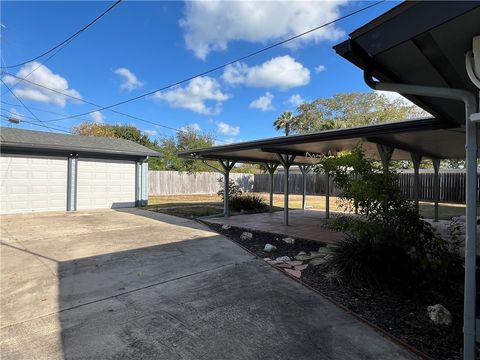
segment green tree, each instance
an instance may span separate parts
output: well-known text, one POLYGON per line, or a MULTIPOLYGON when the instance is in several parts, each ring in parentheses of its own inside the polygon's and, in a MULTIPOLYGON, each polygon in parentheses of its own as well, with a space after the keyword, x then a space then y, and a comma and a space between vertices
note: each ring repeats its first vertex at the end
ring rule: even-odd
POLYGON ((175 136, 161 138, 159 146, 159 150, 162 155, 161 170, 169 170, 195 172, 204 171, 212 171, 212 169, 199 160, 179 158, 177 154, 181 151, 200 149, 213 146, 214 144, 214 138, 209 134, 203 133, 192 127, 188 127, 178 132, 175 136))
POLYGON ((283 129, 285 133, 285 136, 288 136, 290 134, 290 130, 293 126, 293 121, 294 123, 295 118, 292 113, 293 112, 286 111, 288 112, 284 112, 274 121, 273 126, 274 126, 276 130, 281 130, 283 129))
POLYGON ((373 92, 367 93, 357 92, 336 94, 329 98, 320 98, 308 103, 301 104, 298 108, 298 114, 291 123, 290 131, 299 134, 308 133, 339 128, 346 128, 387 122, 404 120, 410 118, 416 118, 429 115, 414 105, 412 105, 400 98, 391 100, 381 93, 373 92))

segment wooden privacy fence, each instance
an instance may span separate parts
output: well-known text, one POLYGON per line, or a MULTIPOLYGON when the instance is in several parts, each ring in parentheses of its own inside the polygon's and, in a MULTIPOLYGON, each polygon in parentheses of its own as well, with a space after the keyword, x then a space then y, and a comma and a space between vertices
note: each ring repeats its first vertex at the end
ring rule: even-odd
MULTIPOLYGON (((439 196, 440 202, 465 203, 465 180, 466 176, 465 172, 456 171, 452 172, 441 171, 439 174, 439 196)), ((433 188, 434 180, 434 172, 421 172, 419 184, 419 200, 426 201, 434 201, 434 192, 433 188)), ((307 194, 314 195, 325 195, 326 176, 322 174, 311 173, 307 175, 307 194)), ((414 174, 410 172, 397 173, 399 185, 402 191, 408 198, 413 199, 414 178, 414 174)), ((269 174, 255 174, 254 181, 253 191, 258 192, 269 192, 269 174)), ((302 194, 302 175, 299 173, 291 173, 289 180, 289 194, 302 194)), ((274 176, 274 193, 283 193, 284 185, 284 173, 276 173, 274 176)), ((330 189, 332 195, 338 194, 338 190, 334 188, 330 179, 330 189)), ((477 200, 480 200, 480 193, 477 189, 477 200)), ((477 173, 477 184, 480 176, 477 173)))
MULTIPOLYGON (((156 195, 215 194, 220 188, 218 181, 223 175, 213 172, 192 173, 171 171, 149 171, 149 195, 156 195)), ((465 202, 465 171, 441 171, 439 175, 439 198, 441 202, 461 203, 465 202)), ((230 178, 238 184, 244 191, 269 192, 269 174, 255 174, 231 173, 230 178)), ((434 201, 433 185, 434 181, 434 175, 432 171, 424 171, 420 172, 419 199, 423 201, 434 201)), ((326 178, 325 174, 309 173, 307 177, 307 195, 324 195, 326 187, 326 178)), ((412 172, 403 172, 397 174, 399 185, 402 191, 408 198, 413 199, 413 188, 414 176, 412 172)), ((291 172, 289 182, 289 194, 302 194, 302 173, 291 172)), ((284 187, 284 174, 280 172, 274 175, 274 193, 283 193, 284 187)), ((338 192, 330 178, 330 192, 334 197, 338 192)), ((477 200, 480 200, 480 192, 477 191, 477 200)), ((477 182, 480 177, 477 173, 477 182)))
MULTIPOLYGON (((171 171, 149 171, 149 195, 175 195, 198 194, 215 194, 220 188, 218 181, 219 178, 224 178, 222 174, 214 172, 202 172, 194 173, 171 171)), ((230 179, 240 186, 243 191, 253 191, 253 184, 254 178, 253 174, 235 173, 230 173, 230 179)))

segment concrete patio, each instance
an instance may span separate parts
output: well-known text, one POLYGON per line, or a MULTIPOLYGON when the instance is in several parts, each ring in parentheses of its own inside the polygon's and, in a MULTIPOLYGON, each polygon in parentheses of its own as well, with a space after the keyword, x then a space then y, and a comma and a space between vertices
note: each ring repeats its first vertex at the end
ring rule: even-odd
POLYGON ((335 243, 343 238, 342 234, 325 229, 322 225, 325 221, 325 211, 319 210, 289 210, 289 226, 284 225, 283 211, 270 212, 253 214, 246 214, 226 217, 211 218, 204 220, 209 223, 220 224, 228 224, 232 226, 248 229, 273 233, 325 243, 335 243))

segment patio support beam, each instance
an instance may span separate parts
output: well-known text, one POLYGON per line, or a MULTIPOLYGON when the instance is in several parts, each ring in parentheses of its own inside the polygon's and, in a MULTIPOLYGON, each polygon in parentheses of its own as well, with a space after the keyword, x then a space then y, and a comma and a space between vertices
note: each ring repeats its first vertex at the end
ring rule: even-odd
POLYGON ((414 170, 414 181, 413 196, 417 213, 419 209, 419 169, 422 157, 422 156, 416 153, 411 153, 411 159, 413 164, 414 170))
POLYGON ((277 154, 280 162, 284 168, 284 224, 288 226, 289 218, 289 208, 288 210, 289 202, 289 168, 293 163, 295 159, 296 155, 281 154, 277 154))
POLYGON ((376 145, 382 164, 382 165, 384 172, 388 171, 389 167, 389 164, 393 154, 395 148, 392 146, 377 143, 376 145))
POLYGON ((219 169, 209 164, 204 160, 202 160, 203 163, 217 172, 223 174, 224 178, 224 211, 223 215, 226 217, 230 217, 229 204, 229 175, 230 171, 237 162, 234 161, 219 159, 218 161, 222 168, 223 169, 219 169))
POLYGON ((434 158, 433 157, 432 162, 434 170, 434 221, 438 223, 439 217, 439 208, 438 210, 439 202, 439 175, 440 159, 434 158))
POLYGON ((279 164, 275 163, 265 163, 266 168, 269 173, 269 211, 273 213, 273 205, 274 185, 274 174, 279 164))
POLYGON ((329 172, 327 172, 325 173, 326 177, 326 192, 325 190, 326 203, 325 218, 328 219, 330 218, 330 176, 329 172))
POLYGON ((310 171, 311 171, 312 167, 307 165, 299 165, 300 170, 302 174, 302 209, 305 210, 306 208, 306 196, 307 180, 307 176, 310 171))

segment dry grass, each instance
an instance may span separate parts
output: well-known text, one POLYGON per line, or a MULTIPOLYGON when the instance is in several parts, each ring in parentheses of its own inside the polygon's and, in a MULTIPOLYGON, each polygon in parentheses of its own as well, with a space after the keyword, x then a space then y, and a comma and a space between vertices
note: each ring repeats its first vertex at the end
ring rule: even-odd
MULTIPOLYGON (((189 206, 194 204, 211 205, 215 205, 222 206, 222 200, 217 194, 209 195, 203 195, 179 195, 157 196, 149 197, 149 207, 158 208, 177 206, 189 206)), ((449 219, 453 216, 465 215, 465 206, 462 204, 439 204, 439 219, 449 219)), ((325 210, 326 201, 325 196, 309 195, 307 198, 307 208, 314 209, 325 210)), ((433 203, 422 202, 420 205, 420 214, 426 218, 433 218, 434 214, 434 208, 433 203)), ((293 209, 297 209, 301 208, 302 195, 289 195, 289 207, 293 209)), ((337 197, 330 197, 330 211, 342 211, 341 202, 337 197)), ((283 194, 274 194, 274 206, 279 208, 280 211, 283 207, 283 194)), ((268 204, 270 196, 266 193, 259 194, 264 198, 265 202, 268 204)))

